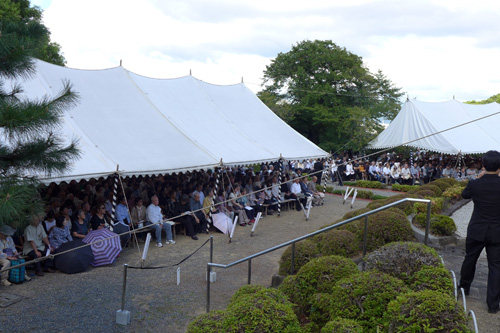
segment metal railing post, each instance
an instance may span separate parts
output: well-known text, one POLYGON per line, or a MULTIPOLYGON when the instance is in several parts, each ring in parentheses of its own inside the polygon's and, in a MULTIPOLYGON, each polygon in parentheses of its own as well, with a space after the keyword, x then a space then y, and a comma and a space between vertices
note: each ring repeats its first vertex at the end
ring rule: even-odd
POLYGON ((121 310, 123 311, 125 308, 125 303, 126 287, 127 281, 126 283, 127 278, 127 274, 128 264, 124 264, 124 274, 123 279, 122 296, 122 301, 121 310))
POLYGON ((430 226, 431 208, 432 203, 430 200, 427 204, 427 213, 426 222, 425 237, 424 244, 427 245, 428 245, 429 230, 430 226))
POLYGON ((368 216, 365 216, 364 222, 364 226, 363 243, 363 257, 365 257, 367 250, 367 244, 368 220, 368 216))
POLYGON ((251 261, 253 260, 249 259, 248 262, 248 284, 251 284, 251 261))
POLYGON ((210 236, 210 263, 214 262, 213 261, 213 236, 210 236))
POLYGON ((291 262, 291 269, 290 274, 293 275, 294 273, 294 267, 295 251, 295 243, 296 245, 295 241, 292 245, 291 262))
POLYGON ((206 312, 209 313, 210 311, 210 280, 211 266, 209 263, 207 266, 207 286, 206 303, 206 312))

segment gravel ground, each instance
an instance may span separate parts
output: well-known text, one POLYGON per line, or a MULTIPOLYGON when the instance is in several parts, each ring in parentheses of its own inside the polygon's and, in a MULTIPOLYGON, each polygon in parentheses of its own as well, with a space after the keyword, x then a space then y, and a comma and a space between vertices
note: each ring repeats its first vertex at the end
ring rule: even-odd
MULTIPOLYGON (((206 269, 209 258, 209 248, 208 244, 181 265, 181 284, 176 286, 176 267, 145 270, 129 269, 125 310, 131 311, 131 324, 127 326, 115 325, 115 313, 120 308, 123 276, 123 264, 138 265, 141 257, 137 247, 125 249, 114 265, 90 269, 86 272, 70 276, 60 272, 33 277, 32 281, 9 287, 0 287, 0 293, 5 292, 26 297, 21 301, 6 308, 0 308, 0 332, 91 332, 155 332, 159 330, 167 332, 184 332, 189 322, 196 316, 206 311, 206 269)), ((275 215, 266 217, 260 222, 253 237, 249 237, 251 228, 237 226, 233 241, 229 245, 227 236, 216 232, 200 236, 198 242, 179 234, 176 245, 169 245, 162 248, 150 247, 147 259, 147 266, 173 265, 191 253, 211 236, 214 236, 214 263, 226 264, 311 232, 342 217, 350 209, 350 202, 344 205, 340 196, 326 195, 324 206, 314 207, 311 211, 310 220, 306 221, 303 212, 284 211, 280 219, 275 215)), ((217 281, 211 285, 211 309, 224 309, 233 293, 247 282, 247 262, 226 270, 216 269, 217 281)), ((278 263, 284 248, 252 260, 252 282, 270 287, 272 275, 278 273, 278 263)), ((356 200, 353 209, 365 207, 368 201, 356 200)), ((144 243, 140 242, 141 250, 144 243)))

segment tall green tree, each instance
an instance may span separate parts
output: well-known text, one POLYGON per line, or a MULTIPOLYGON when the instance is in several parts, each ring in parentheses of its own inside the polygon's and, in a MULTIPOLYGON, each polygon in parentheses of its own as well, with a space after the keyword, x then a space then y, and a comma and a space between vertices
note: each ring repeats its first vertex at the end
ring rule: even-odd
POLYGON ((66 62, 59 44, 51 41, 50 36, 50 32, 42 23, 42 18, 43 12, 38 6, 31 7, 29 0, 0 0, 0 20, 3 21, 7 20, 24 25, 35 23, 42 27, 43 27, 44 32, 37 36, 38 39, 31 41, 37 45, 31 45, 31 55, 34 57, 56 65, 65 66, 66 62))
POLYGON ((500 103, 500 94, 497 94, 492 96, 487 99, 479 101, 476 101, 474 100, 466 102, 466 103, 471 104, 488 104, 496 102, 496 103, 500 103))
POLYGON ((37 20, 26 21, 4 17, 0 22, 0 224, 8 224, 12 226, 22 225, 28 222, 29 215, 40 212, 41 204, 38 193, 38 175, 52 175, 64 172, 79 155, 76 141, 66 144, 58 132, 63 114, 66 110, 77 102, 77 97, 70 84, 66 83, 58 96, 41 98, 37 100, 19 98, 23 86, 14 83, 19 78, 26 78, 34 73, 34 62, 32 56, 39 52, 39 47, 46 35, 47 29, 37 20))
POLYGON ((404 94, 380 71, 374 74, 369 71, 363 63, 362 58, 352 53, 330 41, 303 41, 294 46, 288 53, 279 53, 265 69, 263 89, 258 95, 265 104, 296 130, 327 151, 337 150, 343 147, 358 149, 363 147, 382 130, 380 119, 392 120, 401 108, 399 98, 404 94))

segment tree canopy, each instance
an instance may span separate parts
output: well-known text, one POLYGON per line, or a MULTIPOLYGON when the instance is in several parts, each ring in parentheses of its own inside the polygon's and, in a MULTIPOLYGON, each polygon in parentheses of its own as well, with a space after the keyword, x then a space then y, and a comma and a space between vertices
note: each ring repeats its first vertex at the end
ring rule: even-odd
POLYGON ((496 102, 496 103, 500 103, 500 94, 497 94, 492 96, 487 99, 479 101, 476 101, 474 100, 466 102, 466 103, 471 104, 488 104, 496 102))
POLYGON ((265 69, 263 89, 258 95, 264 103, 286 122, 307 138, 327 151, 331 151, 346 148, 359 149, 363 147, 382 130, 381 119, 392 120, 400 110, 400 97, 404 94, 380 71, 372 74, 363 63, 362 58, 352 53, 330 41, 301 41, 286 53, 279 53, 265 69))
POLYGON ((36 17, 37 10, 26 21, 20 17, 13 17, 4 13, 14 13, 24 7, 14 7, 13 3, 24 3, 24 1, 0 1, 0 13, 4 16, 0 18, 0 173, 0 225, 7 224, 14 226, 27 224, 30 215, 41 212, 42 205, 38 195, 38 181, 36 175, 43 174, 49 175, 64 172, 79 155, 76 140, 66 145, 59 135, 58 131, 63 113, 78 100, 69 83, 65 83, 64 87, 58 96, 42 98, 38 100, 27 100, 19 97, 23 87, 19 85, 5 84, 5 79, 15 79, 30 76, 33 72, 33 56, 38 55, 46 40, 47 30, 36 17))
MULTIPOLYGON (((30 7, 30 0, 0 0, 0 20, 2 23, 7 21, 10 22, 18 23, 20 27, 26 27, 30 25, 37 25, 40 30, 40 34, 31 42, 37 44, 30 46, 30 52, 32 56, 50 63, 51 63, 65 67, 66 61, 61 50, 61 46, 57 43, 50 41, 50 32, 42 23, 42 17, 43 11, 38 7, 30 7)), ((0 31, 4 29, 0 26, 0 31)))

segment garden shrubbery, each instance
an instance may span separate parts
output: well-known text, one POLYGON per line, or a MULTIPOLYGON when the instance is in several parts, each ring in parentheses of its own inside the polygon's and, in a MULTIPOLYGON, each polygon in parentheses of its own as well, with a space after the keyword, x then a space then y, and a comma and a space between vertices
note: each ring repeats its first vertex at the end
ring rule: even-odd
POLYGON ((424 266, 423 268, 415 273, 409 277, 408 282, 409 287, 414 291, 432 290, 441 292, 450 295, 454 294, 454 287, 452 277, 449 271, 443 267, 434 267, 424 266))
POLYGON ((414 292, 401 295, 389 303, 385 317, 387 322, 389 323, 388 332, 394 333, 398 332, 473 332, 467 326, 467 319, 464 311, 459 305, 454 298, 446 294, 430 290, 414 292))
POLYGON ((449 236, 453 234, 457 229, 454 221, 451 217, 444 215, 436 215, 432 217, 431 216, 430 227, 430 232, 435 235, 442 236, 449 236))
POLYGON ((364 270, 372 270, 383 272, 400 279, 406 281, 414 274, 426 266, 433 267, 443 267, 439 256, 435 250, 420 243, 412 242, 397 242, 388 244, 373 252, 368 254, 364 259, 364 270))
POLYGON ((330 306, 330 314, 332 319, 337 317, 349 319, 355 319, 358 323, 364 327, 367 332, 374 332, 378 326, 383 324, 383 316, 386 311, 388 303, 393 300, 402 293, 408 292, 409 290, 402 281, 387 274, 379 272, 366 272, 340 280, 331 293, 334 300, 330 306))
MULTIPOLYGON (((293 274, 297 273, 299 269, 311 260, 319 256, 318 247, 316 243, 311 240, 308 239, 295 243, 294 269, 293 274)), ((279 269, 279 275, 285 276, 291 274, 291 265, 292 245, 290 245, 283 253, 280 260, 279 269)))
POLYGON ((356 236, 351 232, 347 230, 332 229, 332 230, 322 233, 314 237, 313 241, 317 244, 318 251, 321 255, 325 256, 330 255, 338 255, 344 257, 350 257, 357 253, 360 248, 360 244, 356 236))
MULTIPOLYGON (((410 223, 407 218, 387 211, 382 211, 369 216, 368 220, 367 243, 367 250, 372 251, 388 243, 399 241, 413 241, 415 238, 410 223)), ((363 228, 356 234, 360 242, 363 240, 363 228)))
POLYGON ((461 198, 461 194, 463 191, 465 187, 461 185, 457 185, 449 187, 443 192, 442 196, 453 201, 456 201, 460 199, 461 198))
POLYGON ((414 189, 416 189, 420 187, 419 185, 401 185, 397 183, 393 184, 392 184, 391 188, 393 191, 406 192, 410 191, 414 189))
POLYGON ((324 327, 322 328, 321 333, 362 333, 363 331, 362 326, 354 320, 340 318, 336 318, 326 323, 324 327))
POLYGON ((430 196, 437 197, 441 196, 443 192, 440 187, 431 183, 421 186, 421 190, 429 190, 435 192, 433 193, 435 194, 430 196))
POLYGON ((204 333, 223 332, 222 322, 226 311, 215 310, 208 313, 203 314, 197 317, 188 325, 186 333, 204 333))

